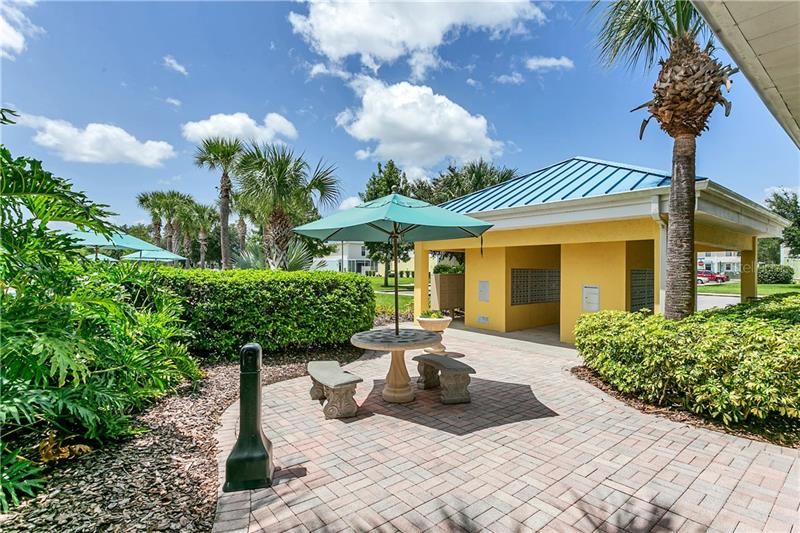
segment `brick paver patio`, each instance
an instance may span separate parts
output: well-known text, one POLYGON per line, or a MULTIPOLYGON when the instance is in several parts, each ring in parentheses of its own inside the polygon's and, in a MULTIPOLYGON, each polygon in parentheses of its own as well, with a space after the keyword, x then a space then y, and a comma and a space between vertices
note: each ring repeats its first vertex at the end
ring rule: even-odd
MULTIPOLYGON (((390 355, 370 353, 347 368, 364 378, 356 397, 360 406, 358 418, 325 421, 320 404, 309 399, 310 378, 299 378, 264 387, 264 429, 274 446, 276 478, 273 488, 220 495, 214 531, 496 531, 800 531, 800 454, 794 450, 684 425, 634 410, 571 375, 568 369, 579 361, 575 350, 553 341, 553 332, 527 335, 527 340, 452 329, 446 332, 444 343, 478 371, 470 386, 472 404, 444 406, 438 402, 438 391, 417 391, 417 401, 406 405, 386 404, 380 394, 390 355)), ((224 463, 235 439, 238 403, 225 412, 218 432, 220 480, 224 480, 224 463)), ((413 380, 418 374, 414 365, 408 364, 413 380)))

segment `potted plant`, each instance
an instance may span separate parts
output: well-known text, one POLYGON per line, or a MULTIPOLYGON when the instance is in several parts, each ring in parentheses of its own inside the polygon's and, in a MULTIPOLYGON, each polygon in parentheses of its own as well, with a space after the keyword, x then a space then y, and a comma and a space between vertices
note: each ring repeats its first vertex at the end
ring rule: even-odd
MULTIPOLYGON (((417 321, 423 329, 435 332, 443 335, 444 330, 450 325, 452 318, 444 315, 441 311, 426 309, 417 317, 417 321)), ((435 345, 425 349, 427 353, 442 355, 446 355, 446 349, 441 341, 435 345)))

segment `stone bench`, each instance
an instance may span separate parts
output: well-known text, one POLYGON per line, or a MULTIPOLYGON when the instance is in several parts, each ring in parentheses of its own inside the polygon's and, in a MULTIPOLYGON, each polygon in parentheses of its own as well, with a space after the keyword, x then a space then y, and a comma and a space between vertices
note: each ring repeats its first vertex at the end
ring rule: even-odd
POLYGON ((312 380, 312 387, 310 391, 311 400, 326 400, 323 410, 326 419, 352 417, 356 415, 358 406, 354 399, 356 384, 363 382, 362 378, 340 368, 339 363, 335 361, 313 361, 308 363, 307 370, 312 380))
POLYGON ((423 389, 431 389, 441 386, 441 403, 448 404, 467 403, 471 401, 468 387, 471 379, 469 374, 474 374, 475 370, 470 366, 455 359, 439 355, 426 354, 414 356, 413 360, 418 362, 418 369, 420 376, 417 382, 419 387, 423 389))

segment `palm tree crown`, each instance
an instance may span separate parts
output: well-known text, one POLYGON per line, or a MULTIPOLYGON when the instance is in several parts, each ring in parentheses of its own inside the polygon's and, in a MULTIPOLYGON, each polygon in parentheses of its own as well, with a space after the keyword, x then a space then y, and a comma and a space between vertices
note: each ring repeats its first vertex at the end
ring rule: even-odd
POLYGON ((243 204, 251 206, 250 210, 258 220, 268 220, 261 231, 266 256, 271 268, 286 269, 288 248, 292 235, 292 219, 305 216, 316 207, 331 207, 338 201, 340 191, 334 167, 319 161, 313 169, 301 154, 297 156, 292 149, 284 145, 262 145, 252 143, 244 148, 236 166, 236 176, 243 204))

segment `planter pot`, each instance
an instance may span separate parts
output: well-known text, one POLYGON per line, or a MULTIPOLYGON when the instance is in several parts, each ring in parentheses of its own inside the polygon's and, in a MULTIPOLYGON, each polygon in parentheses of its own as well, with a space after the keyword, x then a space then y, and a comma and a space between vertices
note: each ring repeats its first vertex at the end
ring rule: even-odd
MULTIPOLYGON (((436 318, 421 318, 421 317, 416 320, 422 328, 426 330, 435 332, 443 335, 444 330, 449 326, 452 320, 452 317, 436 318)), ((438 355, 446 355, 446 347, 440 342, 435 345, 425 349, 425 352, 438 355)))

